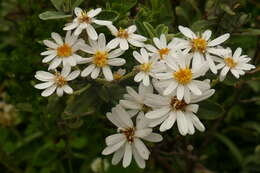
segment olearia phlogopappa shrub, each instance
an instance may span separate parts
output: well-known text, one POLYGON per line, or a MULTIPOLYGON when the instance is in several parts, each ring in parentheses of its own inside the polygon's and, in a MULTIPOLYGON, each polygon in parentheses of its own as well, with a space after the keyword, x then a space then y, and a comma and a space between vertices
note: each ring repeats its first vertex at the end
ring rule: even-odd
MULTIPOLYGON (((40 53, 42 66, 33 76, 41 83, 31 81, 32 85, 42 91, 40 100, 49 99, 41 120, 45 121, 52 117, 52 123, 42 122, 46 128, 52 129, 49 125, 54 125, 58 127, 54 132, 59 134, 56 144, 65 151, 69 161, 65 164, 71 173, 77 164, 71 157, 76 157, 86 161, 93 172, 106 172, 110 170, 110 164, 115 165, 121 163, 124 168, 131 167, 120 171, 131 170, 135 160, 139 172, 143 169, 155 172, 160 172, 159 166, 169 172, 179 172, 210 171, 198 162, 208 158, 196 155, 208 145, 212 138, 216 138, 227 146, 237 160, 241 165, 243 158, 240 152, 228 138, 220 133, 213 134, 222 123, 225 116, 232 119, 232 108, 234 112, 244 111, 241 108, 234 106, 239 93, 238 89, 245 83, 247 76, 256 73, 258 69, 244 50, 245 44, 241 42, 235 46, 228 41, 237 36, 225 26, 219 26, 225 19, 225 15, 219 17, 220 21, 214 18, 210 19, 212 4, 206 2, 208 20, 215 20, 219 24, 213 27, 204 20, 197 21, 196 27, 190 27, 189 23, 181 22, 176 19, 188 19, 184 11, 187 6, 173 2, 173 15, 164 7, 172 3, 168 0, 158 12, 150 16, 149 12, 160 6, 161 1, 151 0, 151 3, 133 1, 117 3, 116 1, 106 2, 106 7, 101 8, 99 4, 89 3, 85 6, 79 7, 84 1, 77 1, 73 4, 69 1, 51 1, 58 11, 48 11, 39 15, 42 20, 56 19, 63 23, 63 27, 57 27, 54 31, 49 33, 49 38, 39 42, 46 49, 40 53), (75 153, 70 149, 74 144, 78 150, 93 150, 97 156, 102 157, 94 160, 91 165, 88 156, 80 153, 75 153), (83 131, 76 133, 78 144, 69 141, 73 130, 78 131, 85 126, 87 131, 90 125, 95 127, 85 137, 83 131), (228 99, 228 93, 223 86, 230 83, 237 89, 232 100, 228 99), (174 20, 174 25, 169 25, 164 18, 160 19, 160 10, 174 20), (85 148, 77 145, 85 145, 87 139, 92 144, 85 148), (203 141, 200 145, 191 145, 192 141, 203 141), (173 166, 174 162, 167 160, 176 157, 175 161, 180 166, 173 166), (159 17, 157 22, 148 23, 155 17, 159 17), (212 126, 206 121, 217 119, 212 126), (154 8, 149 11, 146 6, 150 5, 154 8), (227 98, 222 104, 223 97, 227 98), (205 135, 196 131, 204 132, 205 135), (107 156, 112 154, 111 159, 107 156)), ((221 3, 220 7, 223 12, 232 16, 236 7, 221 3)), ((259 132, 259 124, 251 123, 254 129, 259 132)), ((65 163, 59 162, 50 172, 54 170, 65 163)), ((49 147, 54 144, 49 143, 44 146, 49 147)), ((199 12, 199 7, 195 7, 195 11, 199 12)), ((36 154, 34 162, 39 158, 36 154)), ((248 99, 242 99, 246 104, 248 99)), ((253 33, 258 31, 250 29, 253 33)), ((259 146, 256 152, 259 153, 259 146)))

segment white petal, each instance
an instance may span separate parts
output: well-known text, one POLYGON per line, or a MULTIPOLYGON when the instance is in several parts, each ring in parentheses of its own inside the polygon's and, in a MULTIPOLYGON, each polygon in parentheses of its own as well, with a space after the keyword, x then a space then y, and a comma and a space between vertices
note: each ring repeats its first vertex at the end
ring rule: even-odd
POLYGON ((114 58, 121 56, 124 52, 124 51, 120 49, 116 49, 112 51, 111 51, 108 56, 109 59, 114 58))
POLYGON ((48 40, 44 40, 43 43, 48 47, 54 49, 58 48, 58 45, 57 44, 53 42, 48 40))
POLYGON ((215 74, 217 73, 217 69, 216 66, 213 61, 209 54, 206 54, 206 59, 207 61, 211 71, 215 74))
POLYGON ((146 128, 144 129, 136 130, 135 135, 137 137, 142 138, 147 136, 151 134, 152 133, 152 129, 150 128, 146 128))
POLYGON ((143 169, 144 167, 145 169, 145 161, 140 155, 134 147, 133 148, 133 155, 135 160, 139 167, 143 169))
POLYGON ((39 80, 44 81, 48 81, 53 79, 54 77, 54 75, 52 73, 43 71, 37 71, 35 77, 39 80))
POLYGON ((170 108, 166 107, 158 109, 157 109, 149 112, 145 114, 146 117, 150 119, 160 118, 161 117, 167 114, 168 112, 169 114, 170 108))
POLYGON ((226 41, 230 36, 230 34, 228 33, 223 35, 219 37, 217 37, 217 38, 213 40, 208 43, 208 47, 209 45, 210 47, 218 45, 226 41))
POLYGON ((123 123, 127 125, 129 127, 133 127, 133 123, 131 119, 130 118, 129 114, 124 110, 126 109, 124 109, 119 105, 117 105, 115 111, 118 115, 120 119, 121 119, 123 123))
POLYGON ((111 136, 106 137, 106 139, 105 140, 107 145, 113 145, 121 141, 125 138, 124 134, 118 133, 120 134, 109 135, 111 136))
POLYGON ((94 19, 93 22, 99 25, 103 25, 108 26, 112 24, 112 22, 111 21, 101 20, 94 19))
POLYGON ((51 35, 51 37, 55 40, 57 44, 62 45, 63 45, 63 41, 61 37, 58 33, 52 32, 51 35))
POLYGON ((55 83, 52 81, 50 81, 48 82, 38 84, 37 83, 34 87, 38 89, 45 89, 49 87, 55 83))
POLYGON ((132 158, 132 148, 130 144, 128 143, 126 143, 125 147, 125 151, 123 159, 123 167, 125 168, 129 166, 131 162, 132 158))
POLYGON ((149 86, 150 84, 150 80, 149 75, 145 74, 143 78, 143 82, 144 86, 149 86))
POLYGON ((148 160, 150 153, 150 152, 142 141, 138 138, 137 137, 134 141, 134 143, 135 147, 140 155, 143 159, 148 160))
POLYGON ((82 10, 82 9, 78 7, 77 6, 74 10, 75 15, 77 16, 81 16, 82 10))
POLYGON ((187 134, 188 130, 188 128, 185 116, 183 113, 184 112, 178 111, 177 112, 177 123, 178 129, 181 135, 185 136, 187 134))
POLYGON ((120 100, 120 103, 124 108, 129 109, 136 109, 140 110, 142 107, 140 104, 132 101, 126 100, 120 100))
POLYGON ((54 93, 55 89, 56 89, 56 85, 52 85, 52 86, 44 90, 41 94, 41 96, 46 97, 47 97, 54 93))
POLYGON ((112 160, 112 165, 115 165, 119 163, 123 157, 124 153, 124 147, 122 147, 114 153, 112 160))
POLYGON ((99 14, 102 10, 101 8, 96 8, 98 9, 93 9, 88 12, 87 13, 88 17, 92 18, 93 17, 99 14))
POLYGON ((106 39, 104 34, 102 32, 98 37, 98 45, 100 50, 105 50, 106 46, 106 39))
POLYGON ((241 48, 237 48, 234 53, 233 56, 234 59, 236 60, 237 59, 241 56, 242 50, 241 48))
POLYGON ((57 53, 56 52, 56 50, 47 50, 49 51, 45 51, 40 54, 41 55, 46 56, 44 55, 49 55, 57 53))
POLYGON ((57 87, 56 93, 59 97, 63 96, 63 89, 59 87, 57 87))
POLYGON ((97 33, 92 25, 88 24, 87 28, 86 28, 88 36, 93 40, 97 40, 98 36, 97 33))
POLYGON ((178 83, 174 81, 172 81, 169 86, 165 89, 163 93, 164 95, 168 95, 172 93, 176 88, 178 85, 178 83))
POLYGON ((68 94, 72 94, 73 93, 73 89, 68 85, 65 85, 61 88, 68 94))
POLYGON ((164 120, 164 121, 161 125, 160 127, 160 131, 163 132, 170 129, 170 127, 171 129, 176 120, 176 113, 171 111, 169 114, 168 118, 164 120))
POLYGON ((188 88, 190 89, 193 94, 197 95, 201 95, 202 93, 200 89, 192 82, 191 81, 188 85, 187 83, 188 88))
POLYGON ((96 79, 98 76, 100 72, 100 68, 98 67, 97 67, 92 71, 91 76, 92 79, 96 79))
POLYGON ((81 76, 84 77, 88 76, 93 70, 94 70, 95 66, 96 65, 92 64, 90 65, 81 72, 81 76))
POLYGON ((155 133, 151 133, 150 135, 143 138, 145 140, 151 142, 159 142, 163 140, 163 137, 159 134, 155 133))
POLYGON ((136 47, 143 47, 144 45, 142 42, 134 40, 135 39, 128 38, 128 42, 132 45, 136 47))
POLYGON ((106 66, 102 67, 102 69, 104 76, 107 81, 112 81, 113 79, 113 75, 111 70, 109 66, 106 66))
POLYGON ((191 39, 195 38, 196 36, 189 28, 181 26, 178 27, 178 28, 181 33, 185 36, 191 39))
POLYGON ((48 69, 50 70, 51 69, 55 69, 56 68, 61 64, 62 60, 61 58, 55 58, 51 63, 48 69))
POLYGON ((134 51, 133 54, 134 58, 141 64, 145 63, 145 61, 143 57, 136 51, 134 51))
POLYGON ((75 29, 78 25, 78 23, 74 22, 72 23, 71 23, 67 25, 62 29, 64 30, 71 30, 75 29))
POLYGON ((184 86, 182 85, 178 85, 177 90, 177 96, 178 100, 182 100, 184 96, 184 86))
POLYGON ((137 29, 136 25, 132 25, 127 28, 128 33, 132 33, 136 31, 137 29))
POLYGON ((225 78, 229 70, 229 66, 228 68, 227 66, 223 68, 220 73, 220 81, 223 81, 225 78))
POLYGON ((139 72, 139 74, 138 72, 134 78, 134 81, 137 82, 138 82, 142 81, 145 75, 145 73, 143 72, 139 72))
POLYGON ((164 48, 161 42, 158 38, 153 38, 153 41, 157 48, 162 49, 164 48))
POLYGON ((211 36, 212 33, 211 30, 207 30, 203 32, 202 36, 203 40, 204 38, 207 42, 211 36))
POLYGON ((105 148, 102 152, 103 155, 108 155, 114 152, 120 148, 125 142, 125 140, 123 140, 113 145, 110 145, 105 148))
POLYGON ((50 61, 54 59, 57 55, 58 54, 54 53, 52 54, 47 56, 41 61, 44 63, 50 62, 50 61))
POLYGON ((123 50, 127 50, 129 47, 128 43, 126 39, 120 39, 119 43, 120 41, 120 48, 123 50))
POLYGON ((113 39, 107 44, 107 48, 113 49, 117 47, 119 44, 119 38, 115 38, 113 39))
POLYGON ((125 59, 119 58, 113 58, 108 60, 108 64, 111 66, 121 66, 125 64, 126 63, 125 59))
POLYGON ((94 54, 95 52, 95 50, 93 48, 86 44, 83 45, 82 44, 80 49, 85 52, 90 54, 94 54))
POLYGON ((195 129, 199 129, 198 130, 203 132, 204 130, 205 132, 205 127, 204 126, 198 118, 198 117, 193 114, 189 114, 189 116, 192 120, 193 125, 197 128, 195 129))
POLYGON ((113 25, 108 25, 107 27, 110 31, 112 34, 112 35, 117 36, 118 32, 118 29, 113 25))

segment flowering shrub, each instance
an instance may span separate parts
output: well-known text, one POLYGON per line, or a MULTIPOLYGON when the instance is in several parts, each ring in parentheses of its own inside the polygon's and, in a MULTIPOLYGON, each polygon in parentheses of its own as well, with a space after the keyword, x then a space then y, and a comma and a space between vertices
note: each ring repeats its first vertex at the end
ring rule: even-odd
MULTIPOLYGON (((3 90, 10 94, 9 99, 3 98, 3 104, 19 111, 13 112, 11 118, 6 118, 9 114, 4 107, 3 113, 5 119, 13 119, 6 124, 2 120, 3 130, 3 148, 0 152, 0 162, 9 172, 34 172, 39 168, 44 172, 83 172, 87 171, 100 172, 190 172, 233 171, 250 172, 256 170, 260 171, 258 137, 259 139, 259 114, 257 110, 258 97, 253 97, 259 92, 259 69, 257 65, 259 57, 257 50, 258 41, 249 35, 259 35, 259 29, 248 28, 246 24, 256 25, 243 10, 253 4, 244 2, 229 2, 210 0, 204 3, 192 1, 177 2, 153 0, 145 2, 111 0, 104 2, 91 3, 80 0, 74 2, 63 0, 50 0, 57 11, 48 11, 40 14, 36 25, 49 21, 47 25, 43 25, 45 30, 40 30, 35 37, 39 44, 39 49, 32 51, 37 60, 28 59, 24 66, 37 65, 28 71, 21 71, 23 75, 13 69, 8 79, 4 79, 3 90), (15 90, 18 79, 14 74, 26 78, 34 73, 36 80, 29 78, 32 94, 26 97, 13 96, 12 94, 25 95, 28 90, 15 90), (223 162, 223 166, 217 166, 223 156, 218 150, 226 151, 227 163, 223 162), (19 159, 13 165, 11 156, 15 156, 19 159), (247 141, 246 136, 254 136, 255 140, 247 141), (31 87, 41 90, 41 94, 31 87), (257 117, 247 117, 254 113, 257 117), (31 117, 24 117, 28 112, 31 117), (206 8, 200 10, 200 5, 206 8), (5 104, 10 101, 13 105, 5 104), (21 166, 25 161, 26 167, 21 166), (22 120, 16 121, 19 116, 22 120), (236 19, 240 22, 231 21, 236 19), (244 42, 248 38, 252 39, 244 42)), ((42 2, 32 5, 32 9, 40 8, 42 2)), ((29 44, 37 44, 35 40, 29 44)), ((252 16, 257 15, 251 11, 252 16)), ((23 34, 23 38, 29 37, 23 34)), ((25 32, 30 32, 25 28, 25 32)))

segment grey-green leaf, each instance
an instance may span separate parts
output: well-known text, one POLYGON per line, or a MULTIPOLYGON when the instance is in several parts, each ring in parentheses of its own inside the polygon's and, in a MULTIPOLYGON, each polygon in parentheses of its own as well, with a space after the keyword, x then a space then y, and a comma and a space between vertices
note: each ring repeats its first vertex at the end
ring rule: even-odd
POLYGON ((51 1, 53 5, 57 10, 61 10, 62 5, 64 2, 64 0, 51 0, 51 1))
POLYGON ((71 17, 71 15, 68 15, 62 12, 54 11, 47 11, 42 13, 39 15, 39 17, 40 19, 45 20, 59 19, 71 17))

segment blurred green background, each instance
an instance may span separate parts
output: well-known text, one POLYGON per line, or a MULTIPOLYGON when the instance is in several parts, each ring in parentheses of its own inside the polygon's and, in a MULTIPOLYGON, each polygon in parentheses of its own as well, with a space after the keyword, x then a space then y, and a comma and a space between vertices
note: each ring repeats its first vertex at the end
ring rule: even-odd
MULTIPOLYGON (((213 172, 226 173, 260 173, 260 74, 259 70, 260 56, 260 1, 253 0, 135 0, 9 0, 0 2, 0 173, 75 173, 103 172, 116 173, 137 173, 141 172, 154 173, 209 173, 213 172), (209 75, 208 78, 213 79, 213 86, 217 91, 210 101, 202 103, 199 115, 207 129, 205 133, 196 132, 195 135, 185 137, 178 135, 176 127, 162 134, 164 138, 163 142, 156 144, 148 144, 152 153, 145 170, 139 169, 134 162, 129 168, 123 169, 121 165, 115 166, 110 165, 111 157, 101 156, 101 152, 105 145, 104 138, 115 131, 114 126, 103 116, 118 102, 125 90, 125 85, 138 86, 133 80, 107 86, 93 81, 81 79, 74 82, 74 88, 79 91, 73 95, 60 98, 53 96, 46 98, 41 97, 39 91, 32 86, 38 82, 34 78, 35 71, 47 69, 47 65, 41 63, 42 58, 40 54, 45 48, 41 41, 50 37, 51 32, 65 33, 62 29, 65 23, 71 20, 72 9, 77 6, 87 9, 101 7, 105 10, 101 16, 105 19, 112 19, 117 26, 125 27, 136 23, 139 32, 150 39, 163 33, 168 34, 168 38, 181 35, 177 30, 178 24, 190 27, 196 31, 211 29, 214 37, 227 32, 231 33, 231 38, 224 44, 234 49, 241 46, 244 54, 248 54, 252 58, 252 62, 257 68, 238 80, 230 76, 221 84, 215 80, 216 76, 209 75), (101 158, 100 163, 96 161, 99 168, 90 168, 96 158, 101 158), (49 20, 51 18, 62 18, 49 20)), ((125 57, 128 63, 125 68, 129 71, 135 62, 131 56, 132 50, 128 50, 125 57)), ((103 27, 97 28, 98 32, 104 32, 112 38, 107 29, 103 27)))

